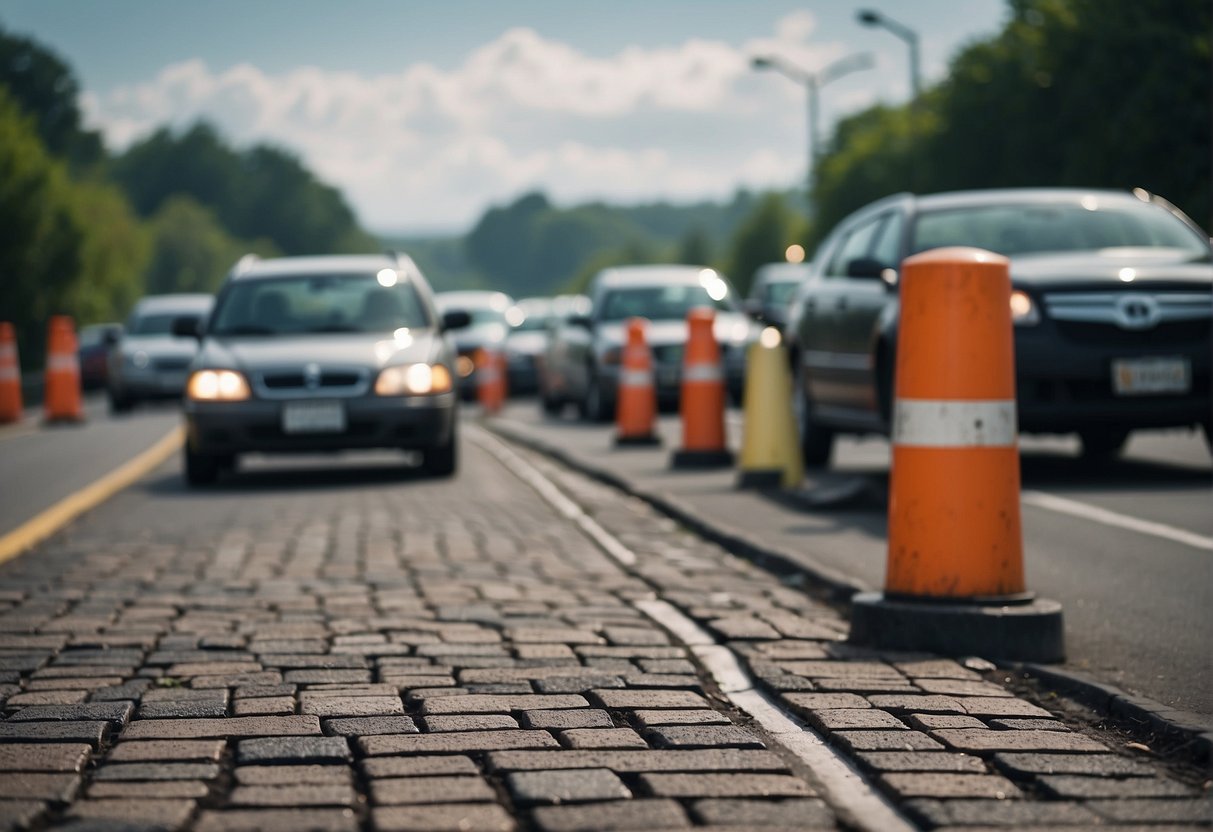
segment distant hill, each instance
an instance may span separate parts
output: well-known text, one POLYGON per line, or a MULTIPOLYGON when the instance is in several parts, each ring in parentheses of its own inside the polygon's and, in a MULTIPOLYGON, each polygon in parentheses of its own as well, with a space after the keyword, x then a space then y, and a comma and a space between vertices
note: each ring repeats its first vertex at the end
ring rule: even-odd
MULTIPOLYGON (((583 283, 588 272, 612 263, 678 261, 690 259, 715 265, 727 254, 731 239, 742 222, 751 214, 763 195, 741 190, 725 202, 703 201, 685 204, 662 202, 622 205, 594 202, 565 207, 553 205, 543 193, 528 193, 507 205, 490 207, 466 235, 384 235, 379 238, 385 247, 402 250, 414 257, 437 291, 464 288, 496 288, 519 297, 568 291, 583 283)), ((802 213, 803 196, 790 192, 781 195, 792 213, 802 213)))

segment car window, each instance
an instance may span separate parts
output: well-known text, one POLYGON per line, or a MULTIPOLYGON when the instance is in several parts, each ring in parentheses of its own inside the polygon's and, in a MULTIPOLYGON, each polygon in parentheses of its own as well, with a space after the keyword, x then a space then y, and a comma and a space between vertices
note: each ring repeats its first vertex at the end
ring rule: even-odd
POLYGON ((619 289, 608 291, 600 304, 599 321, 621 321, 635 316, 644 317, 653 320, 683 320, 692 308, 704 307, 730 311, 735 309, 727 294, 719 299, 712 298, 706 288, 700 285, 675 284, 666 286, 651 286, 619 289))
POLYGON ((1087 204, 1022 204, 975 206, 926 212, 920 215, 914 227, 911 252, 946 246, 975 246, 1009 256, 1050 252, 1096 251, 1113 248, 1162 248, 1179 249, 1201 259, 1208 259, 1208 248, 1196 234, 1179 220, 1158 206, 1147 204, 1120 203, 1112 207, 1101 207, 1096 199, 1087 204))
POLYGON ((885 219, 882 215, 856 227, 846 238, 831 259, 828 270, 828 275, 845 275, 847 264, 852 260, 868 256, 876 233, 885 219))
POLYGON ((209 330, 216 335, 270 335, 314 333, 367 332, 390 332, 398 329, 430 326, 430 319, 412 283, 404 279, 385 287, 374 273, 296 276, 234 282, 221 296, 209 330))
POLYGON ((796 289, 799 283, 794 281, 781 281, 767 284, 764 291, 764 298, 767 303, 779 305, 785 304, 790 300, 796 289))
POLYGON ((126 333, 133 335, 171 335, 173 322, 176 318, 190 313, 176 312, 174 313, 162 313, 136 314, 131 316, 126 325, 126 333))
POLYGON ((894 211, 887 215, 872 252, 872 257, 887 266, 895 268, 899 267, 901 258, 901 240, 904 223, 904 218, 900 211, 894 211))

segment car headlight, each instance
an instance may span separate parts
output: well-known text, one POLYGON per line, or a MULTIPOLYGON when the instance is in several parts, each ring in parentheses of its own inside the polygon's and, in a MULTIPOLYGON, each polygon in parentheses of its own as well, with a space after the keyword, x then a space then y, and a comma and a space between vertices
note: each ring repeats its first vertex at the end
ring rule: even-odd
POLYGON ((144 351, 140 350, 126 356, 127 362, 138 369, 144 369, 149 365, 150 361, 148 354, 144 351))
POLYGON ((190 377, 187 386, 187 398, 197 401, 246 401, 251 395, 249 385, 242 374, 229 370, 208 370, 195 371, 190 377))
POLYGON ((385 368, 378 376, 375 386, 376 394, 382 396, 425 395, 444 393, 452 390, 452 377, 448 368, 440 364, 413 364, 385 368))
POLYGON ((1013 290, 1010 299, 1010 306, 1013 325, 1019 326, 1033 325, 1038 323, 1040 319, 1040 314, 1031 296, 1021 290, 1013 290))

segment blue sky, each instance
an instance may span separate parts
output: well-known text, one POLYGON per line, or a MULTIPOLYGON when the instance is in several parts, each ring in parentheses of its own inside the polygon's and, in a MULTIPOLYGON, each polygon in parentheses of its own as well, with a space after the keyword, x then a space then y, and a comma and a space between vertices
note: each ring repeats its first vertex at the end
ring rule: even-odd
MULTIPOLYGON (((749 70, 752 55, 779 53, 812 71, 854 51, 872 51, 876 66, 830 83, 821 93, 823 136, 833 120, 877 101, 900 102, 908 95, 907 48, 887 31, 860 27, 854 13, 865 3, 710 0, 451 2, 221 0, 193 3, 152 0, 0 0, 0 24, 50 45, 72 64, 80 78, 88 120, 118 149, 162 124, 182 126, 206 117, 237 143, 268 141, 294 149, 324 178, 343 189, 365 223, 376 230, 457 229, 471 223, 483 208, 537 186, 559 201, 722 198, 738 187, 785 187, 803 180, 806 161, 804 90, 776 75, 749 70)), ((995 33, 1006 17, 1005 0, 924 0, 874 6, 921 32, 924 78, 939 80, 951 55, 968 41, 995 33)))

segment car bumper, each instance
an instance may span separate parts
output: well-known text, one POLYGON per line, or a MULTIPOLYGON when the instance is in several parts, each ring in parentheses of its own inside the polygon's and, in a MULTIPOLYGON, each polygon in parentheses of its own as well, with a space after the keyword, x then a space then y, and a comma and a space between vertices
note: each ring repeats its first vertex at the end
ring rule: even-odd
POLYGON ((387 448, 423 449, 443 444, 450 440, 457 413, 457 400, 453 392, 434 396, 409 398, 367 396, 340 400, 344 408, 346 425, 342 432, 290 433, 285 431, 283 412, 287 401, 259 400, 225 403, 187 401, 184 408, 190 447, 199 453, 218 454, 253 452, 275 453, 387 448))
POLYGON ((183 394, 188 376, 188 371, 131 370, 125 368, 119 375, 111 376, 110 385, 115 392, 128 399, 177 398, 183 394))
POLYGON ((1116 343, 1078 343, 1060 340, 1055 334, 1022 330, 1016 333, 1017 394, 1020 429, 1031 433, 1064 433, 1102 427, 1130 429, 1190 426, 1209 420, 1213 403, 1210 395, 1211 347, 1208 335, 1194 342, 1180 342, 1144 335, 1116 343), (1128 395, 1117 393, 1113 379, 1114 362, 1153 359, 1179 359, 1187 363, 1190 386, 1186 392, 1128 395))

